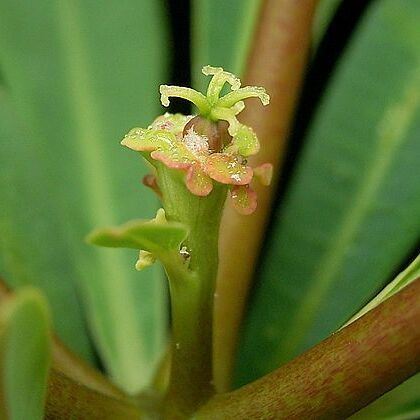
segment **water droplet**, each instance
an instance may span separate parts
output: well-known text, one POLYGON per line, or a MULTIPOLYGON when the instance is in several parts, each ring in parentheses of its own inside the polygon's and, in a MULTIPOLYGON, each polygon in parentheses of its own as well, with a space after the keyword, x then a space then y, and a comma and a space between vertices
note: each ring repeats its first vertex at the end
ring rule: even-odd
POLYGON ((189 258, 190 256, 190 254, 186 246, 183 246, 180 250, 179 252, 181 256, 185 259, 189 258))

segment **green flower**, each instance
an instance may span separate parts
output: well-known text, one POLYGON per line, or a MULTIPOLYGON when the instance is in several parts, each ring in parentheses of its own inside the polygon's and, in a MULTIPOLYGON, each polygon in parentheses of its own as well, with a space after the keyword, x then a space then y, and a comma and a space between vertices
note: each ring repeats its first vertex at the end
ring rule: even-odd
MULTIPOLYGON (((169 106, 169 97, 180 97, 188 100, 196 106, 199 112, 197 116, 187 116, 167 113, 158 117, 147 129, 133 128, 120 143, 129 148, 142 153, 149 162, 155 165, 158 161, 168 168, 184 172, 186 186, 191 193, 198 196, 208 196, 213 188, 213 181, 229 186, 233 206, 242 214, 251 214, 257 206, 256 194, 249 185, 255 176, 266 186, 271 182, 272 164, 264 164, 252 169, 247 163, 246 158, 257 153, 260 146, 255 132, 249 127, 239 122, 237 116, 244 108, 243 100, 252 97, 258 97, 264 106, 269 103, 269 97, 263 88, 255 87, 240 87, 241 83, 239 79, 220 68, 205 66, 202 70, 204 74, 213 76, 209 84, 206 96, 190 88, 162 85, 160 89, 162 105, 169 106), (220 96, 221 90, 227 82, 232 90, 224 96, 220 96)), ((147 184, 157 190, 155 180, 149 176, 146 180, 147 184)))

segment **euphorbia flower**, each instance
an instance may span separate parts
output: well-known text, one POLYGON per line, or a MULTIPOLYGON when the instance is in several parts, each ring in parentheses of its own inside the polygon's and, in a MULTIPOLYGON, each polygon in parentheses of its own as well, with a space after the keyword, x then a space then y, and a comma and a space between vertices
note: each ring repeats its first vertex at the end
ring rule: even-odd
MULTIPOLYGON (((240 87, 241 83, 239 79, 220 68, 205 66, 202 70, 204 74, 213 76, 209 84, 206 96, 190 88, 160 85, 161 101, 164 106, 169 106, 169 97, 179 97, 191 101, 199 110, 198 116, 187 116, 167 113, 159 117, 146 129, 134 128, 122 139, 122 144, 133 150, 141 152, 149 162, 156 166, 160 163, 171 169, 185 172, 185 184, 190 192, 198 196, 206 196, 211 193, 214 181, 229 186, 234 207, 242 214, 251 214, 257 206, 256 194, 249 185, 255 176, 266 186, 270 183, 272 168, 271 164, 265 164, 253 169, 247 163, 247 157, 258 152, 260 146, 256 135, 251 128, 239 122, 236 117, 244 108, 243 100, 252 97, 258 97, 264 106, 269 103, 269 97, 263 88, 255 87, 240 87), (229 83, 231 91, 223 96, 219 96, 225 83, 229 83)), ((152 184, 149 176, 147 181, 148 185, 152 184)))

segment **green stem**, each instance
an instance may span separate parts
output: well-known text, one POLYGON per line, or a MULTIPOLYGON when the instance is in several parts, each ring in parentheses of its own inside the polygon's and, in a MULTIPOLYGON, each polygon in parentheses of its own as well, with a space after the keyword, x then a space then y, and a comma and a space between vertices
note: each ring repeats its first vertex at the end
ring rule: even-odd
POLYGON ((184 418, 194 412, 200 404, 207 400, 214 392, 212 369, 212 321, 214 293, 218 261, 218 237, 221 214, 226 195, 226 186, 215 185, 214 190, 206 197, 195 196, 187 190, 180 173, 158 166, 158 177, 167 219, 184 223, 190 228, 189 236, 183 245, 190 255, 188 269, 179 265, 179 260, 164 262, 169 279, 170 285, 172 320, 172 353, 171 376, 166 401, 166 418, 184 418))

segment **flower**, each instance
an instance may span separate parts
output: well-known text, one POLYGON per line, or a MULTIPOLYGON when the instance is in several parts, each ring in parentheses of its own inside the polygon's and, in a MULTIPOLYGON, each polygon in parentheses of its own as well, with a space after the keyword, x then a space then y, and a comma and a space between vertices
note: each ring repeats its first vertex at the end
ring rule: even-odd
MULTIPOLYGON (((272 168, 271 164, 265 164, 253 169, 247 163, 246 158, 258 152, 260 146, 255 132, 249 127, 239 122, 236 117, 244 108, 243 99, 257 96, 265 106, 269 103, 269 97, 263 88, 253 87, 240 87, 241 83, 239 79, 220 68, 205 66, 202 70, 204 74, 213 76, 209 84, 206 96, 190 88, 163 85, 160 87, 161 101, 164 106, 169 106, 169 97, 178 97, 190 100, 198 109, 200 113, 196 116, 166 113, 158 118, 146 129, 134 128, 124 137, 121 144, 133 150, 140 152, 153 164, 160 162, 168 168, 185 172, 185 184, 190 192, 198 196, 206 196, 211 193, 214 181, 229 186, 233 205, 241 214, 251 214, 257 206, 256 193, 251 189, 250 184, 253 178, 258 178, 265 186, 270 183, 272 168), (229 83, 232 91, 221 97, 219 96, 225 83, 229 83)), ((152 184, 149 176, 147 181, 148 185, 152 184)))

